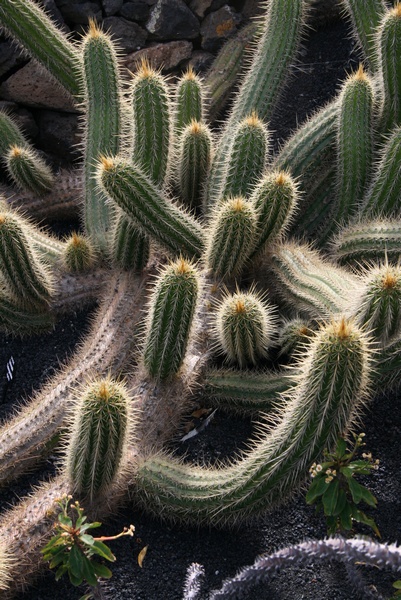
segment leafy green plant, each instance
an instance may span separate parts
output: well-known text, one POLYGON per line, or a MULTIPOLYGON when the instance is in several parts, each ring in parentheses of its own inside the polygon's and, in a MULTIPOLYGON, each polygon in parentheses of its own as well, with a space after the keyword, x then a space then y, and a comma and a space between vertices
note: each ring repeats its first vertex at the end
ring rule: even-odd
POLYGON ((379 459, 373 460, 371 453, 363 452, 359 458, 361 448, 366 445, 363 441, 365 434, 354 435, 354 444, 352 449, 348 451, 346 442, 341 436, 338 440, 334 453, 324 452, 325 461, 321 464, 313 463, 310 469, 310 473, 313 480, 306 495, 306 503, 311 504, 316 504, 316 511, 323 510, 328 525, 328 535, 351 530, 354 521, 365 524, 372 529, 376 535, 380 537, 380 533, 374 520, 368 516, 358 507, 362 501, 369 506, 376 507, 378 499, 364 486, 357 481, 354 476, 366 475, 379 468, 379 459))
MULTIPOLYGON (((101 526, 101 522, 87 522, 87 517, 78 501, 71 503, 71 495, 64 494, 61 498, 56 500, 56 505, 61 509, 58 515, 58 521, 54 524, 55 534, 42 550, 43 559, 48 562, 51 569, 57 568, 55 576, 57 581, 67 572, 72 585, 78 586, 85 582, 93 588, 97 587, 99 578, 109 578, 113 575, 109 568, 94 558, 99 557, 113 563, 117 559, 104 542, 116 539, 126 535, 132 536, 135 529, 133 525, 114 536, 94 537, 87 532, 101 526)), ((87 600, 92 597, 91 593, 80 598, 87 600)))

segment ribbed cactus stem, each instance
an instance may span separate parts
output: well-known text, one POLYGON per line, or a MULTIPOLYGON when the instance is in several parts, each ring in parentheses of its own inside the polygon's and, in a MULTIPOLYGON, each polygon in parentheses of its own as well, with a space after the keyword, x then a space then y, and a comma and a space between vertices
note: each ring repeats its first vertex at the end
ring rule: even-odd
POLYGON ((34 58, 39 62, 57 79, 60 84, 74 96, 78 96, 80 92, 78 75, 80 62, 79 52, 41 8, 31 0, 0 0, 0 22, 5 31, 34 58))
POLYGON ((294 179, 286 171, 272 171, 263 177, 254 190, 250 199, 253 203, 257 213, 257 223, 258 231, 257 242, 255 246, 254 253, 256 253, 263 249, 268 243, 280 236, 285 232, 296 209, 299 197, 298 186, 294 179))
POLYGON ((380 124, 382 133, 386 133, 397 125, 401 125, 401 3, 397 2, 394 7, 386 11, 379 28, 378 33, 379 56, 383 102, 382 112, 380 120, 380 124))
POLYGON ((177 178, 181 197, 187 207, 194 209, 199 208, 201 204, 203 192, 203 188, 210 165, 212 150, 212 143, 211 132, 207 126, 199 122, 194 120, 182 130, 178 151, 177 178))
POLYGON ((39 196, 44 194, 50 191, 54 184, 54 177, 51 170, 44 160, 40 158, 38 154, 28 148, 17 146, 11 146, 6 156, 6 166, 9 174, 17 186, 22 189, 30 191, 39 196))
POLYGON ((11 581, 10 567, 12 563, 12 559, 7 550, 5 545, 1 540, 0 545, 0 590, 7 590, 9 587, 8 583, 11 581))
POLYGON ((362 200, 359 215, 362 218, 400 216, 401 212, 399 201, 401 193, 401 172, 400 168, 401 160, 401 126, 398 126, 391 132, 382 149, 379 163, 373 169, 374 177, 370 187, 362 200))
POLYGON ((27 146, 28 144, 14 118, 10 116, 6 111, 0 109, 0 156, 2 160, 12 146, 23 147, 27 146))
POLYGON ((354 35, 358 41, 360 47, 368 63, 369 68, 371 72, 376 72, 378 68, 378 49, 376 44, 375 35, 377 29, 380 24, 381 19, 387 8, 384 0, 365 0, 361 2, 358 0, 341 0, 350 18, 354 31, 354 35))
POLYGON ((51 331, 54 326, 54 316, 46 309, 41 310, 33 306, 26 305, 22 306, 15 301, 15 299, 10 297, 6 290, 0 288, 0 329, 6 333, 15 336, 26 336, 51 331))
POLYGON ((222 198, 233 196, 238 196, 249 197, 254 186, 261 176, 265 168, 269 143, 269 133, 263 122, 259 119, 255 111, 237 124, 232 134, 232 141, 229 153, 226 162, 226 167, 223 187, 221 192, 222 198))
POLYGON ((175 375, 181 366, 184 359, 189 340, 200 290, 200 277, 193 264, 181 258, 168 266, 160 273, 150 300, 150 307, 143 354, 144 364, 151 376, 160 380, 175 375))
POLYGON ((401 268, 385 264, 382 266, 370 269, 366 274, 362 282, 363 289, 355 302, 355 315, 356 321, 360 326, 364 326, 366 330, 371 332, 372 337, 379 342, 382 346, 386 346, 392 339, 401 333, 401 268))
POLYGON ((0 270, 8 290, 18 304, 28 303, 40 308, 49 303, 53 290, 52 278, 48 268, 41 262, 30 238, 30 225, 21 216, 4 211, 0 215, 0 270))
POLYGON ((101 31, 93 20, 91 20, 89 30, 82 44, 86 112, 85 129, 85 180, 84 217, 86 232, 100 251, 106 252, 108 247, 108 235, 110 230, 113 213, 113 208, 107 201, 105 194, 98 188, 95 178, 97 162, 102 155, 114 155, 118 153, 120 148, 121 120, 121 109, 120 86, 116 52, 109 36, 101 31))
POLYGON ((124 458, 128 443, 131 414, 130 405, 132 401, 127 391, 123 385, 110 379, 101 379, 93 382, 87 386, 78 402, 74 412, 76 413, 71 435, 71 440, 66 452, 66 473, 72 487, 77 494, 88 498, 90 502, 94 501, 98 495, 104 494, 117 478, 123 466, 124 458))
POLYGON ((140 168, 121 159, 113 158, 103 158, 98 166, 97 182, 107 194, 143 232, 153 238, 175 254, 183 253, 191 257, 198 257, 202 254, 204 242, 201 226, 193 217, 167 199, 140 168))
POLYGON ((227 198, 219 207, 215 209, 213 218, 209 226, 209 230, 207 234, 207 245, 205 257, 207 267, 211 269, 215 276, 223 278, 235 275, 241 271, 253 250, 257 233, 257 214, 251 202, 241 197, 227 198))
POLYGON ((113 229, 113 233, 111 245, 111 253, 114 263, 126 270, 140 271, 145 268, 149 258, 150 252, 150 248, 148 236, 143 233, 143 231, 121 212, 117 217, 115 225, 113 229))
POLYGON ((346 80, 339 98, 340 106, 337 128, 337 158, 338 162, 337 177, 337 183, 338 189, 334 216, 331 220, 332 225, 327 228, 328 233, 340 224, 345 224, 356 210, 357 205, 362 197, 367 181, 373 153, 373 87, 370 79, 361 65, 357 71, 346 80))
POLYGON ((143 61, 133 79, 131 87, 131 95, 134 123, 134 136, 132 152, 132 161, 141 168, 157 186, 162 186, 167 168, 170 144, 171 112, 169 94, 166 82, 158 72, 151 68, 147 61, 143 61))
POLYGON ((64 248, 62 260, 64 265, 68 271, 76 273, 86 271, 92 267, 93 267, 95 260, 95 251, 89 239, 85 238, 85 236, 75 233, 73 233, 67 240, 64 248))
POLYGON ((279 332, 277 344, 279 348, 279 356, 295 356, 300 352, 305 351, 307 346, 314 336, 314 332, 308 320, 299 318, 295 318, 290 320, 286 320, 283 324, 279 332))
POLYGON ((190 66, 179 80, 176 88, 174 108, 174 133, 178 138, 182 131, 193 121, 202 122, 204 118, 204 98, 202 82, 190 66))
POLYGON ((373 219, 373 220, 358 222, 347 227, 341 230, 335 239, 332 244, 332 253, 334 258, 341 264, 348 264, 356 267, 361 264, 379 260, 383 261, 387 259, 391 262, 398 262, 401 251, 401 226, 399 220, 389 219, 373 219))
POLYGON ((267 350, 276 332, 276 326, 274 309, 259 294, 252 290, 246 293, 238 291, 233 294, 227 294, 220 303, 215 315, 214 328, 216 341, 219 352, 231 363, 235 363, 241 368, 251 365, 255 365, 267 356, 267 350))
POLYGON ((146 459, 140 464, 136 484, 136 492, 147 506, 156 512, 171 517, 180 517, 196 523, 227 521, 231 522, 270 509, 285 498, 305 480, 310 464, 319 458, 324 448, 332 448, 338 438, 350 426, 363 405, 370 366, 370 355, 368 343, 365 336, 357 326, 341 318, 325 326, 317 334, 305 359, 298 365, 299 373, 297 386, 288 392, 287 401, 278 417, 278 426, 263 436, 234 464, 216 469, 187 466, 168 456, 159 455, 146 459))

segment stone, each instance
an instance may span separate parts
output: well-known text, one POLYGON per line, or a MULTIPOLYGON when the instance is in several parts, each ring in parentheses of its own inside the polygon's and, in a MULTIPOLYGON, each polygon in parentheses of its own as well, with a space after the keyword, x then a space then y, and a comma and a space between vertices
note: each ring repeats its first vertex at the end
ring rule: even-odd
POLYGON ((72 2, 69 0, 56 0, 56 3, 65 21, 72 24, 88 24, 90 18, 94 19, 97 21, 101 21, 102 17, 102 10, 99 4, 94 2, 72 2))
POLYGON ((214 58, 213 54, 209 52, 200 50, 197 50, 193 52, 191 57, 187 64, 188 67, 192 67, 196 73, 205 73, 209 68, 213 62, 214 58))
POLYGON ((189 7, 194 13, 196 15, 200 18, 203 18, 207 10, 211 7, 212 3, 213 0, 191 0, 189 4, 189 7))
POLYGON ((78 154, 77 145, 80 141, 78 125, 78 115, 46 110, 40 110, 38 117, 39 133, 38 144, 44 148, 49 152, 66 160, 71 160, 76 159, 78 154))
POLYGON ((165 43, 149 46, 137 52, 131 54, 125 58, 123 64, 132 72, 136 72, 138 63, 145 57, 154 69, 159 69, 166 73, 176 68, 191 57, 193 47, 191 42, 187 41, 173 41, 165 43))
POLYGON ((16 52, 15 47, 11 42, 7 41, 0 41, 0 77, 6 76, 7 72, 13 69, 27 60, 20 52, 16 52))
POLYGON ((198 37, 200 29, 200 24, 197 18, 182 0, 159 0, 153 8, 146 26, 147 30, 152 34, 155 39, 162 40, 169 40, 192 39, 198 37))
POLYGON ((145 21, 149 18, 151 6, 146 0, 137 0, 134 2, 125 2, 119 13, 123 17, 129 20, 136 21, 145 21))
POLYGON ((112 16, 119 12, 123 6, 123 4, 124 0, 102 0, 102 4, 104 12, 105 12, 106 16, 112 16))
POLYGON ((215 51, 220 47, 225 40, 237 31, 237 27, 241 21, 241 15, 235 12, 232 8, 225 4, 222 8, 217 11, 213 12, 206 16, 202 23, 200 32, 202 37, 201 46, 204 50, 215 51))
POLYGON ((29 110, 18 106, 16 103, 8 101, 0 101, 0 110, 4 110, 14 119, 17 124, 21 129, 23 134, 30 140, 38 135, 39 131, 38 127, 32 114, 29 110))
POLYGON ((59 28, 65 33, 69 33, 69 28, 64 21, 63 17, 61 13, 56 4, 55 0, 41 0, 41 4, 48 16, 50 16, 57 26, 59 28))
POLYGON ((24 66, 2 83, 0 87, 0 97, 6 100, 8 100, 28 106, 38 108, 50 108, 72 112, 77 112, 72 98, 43 67, 33 61, 31 61, 24 66))
POLYGON ((137 50, 144 46, 148 35, 146 31, 137 24, 122 18, 114 16, 103 19, 103 29, 109 32, 116 43, 117 47, 121 48, 125 53, 129 53, 135 50, 137 50))

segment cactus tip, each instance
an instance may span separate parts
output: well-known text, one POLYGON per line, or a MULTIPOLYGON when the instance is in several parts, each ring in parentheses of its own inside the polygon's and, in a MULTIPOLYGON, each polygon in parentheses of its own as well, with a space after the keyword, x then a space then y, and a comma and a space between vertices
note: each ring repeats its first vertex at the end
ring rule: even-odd
POLYGON ((114 162, 112 158, 110 157, 104 156, 100 156, 99 160, 102 165, 104 170, 107 171, 112 169, 114 165, 114 162))
POLYGON ((89 18, 89 24, 88 35, 93 38, 99 38, 102 33, 102 32, 98 24, 94 18, 89 18))
POLYGON ((184 79, 190 81, 194 81, 196 78, 196 74, 192 66, 193 65, 189 65, 187 71, 184 73, 183 78, 184 79))
POLYGON ((245 206, 245 202, 243 197, 239 196, 231 199, 231 207, 234 212, 241 212, 244 210, 245 206))
POLYGON ((151 66, 149 59, 147 57, 143 57, 140 61, 138 68, 137 75, 139 77, 145 78, 149 78, 155 75, 155 71, 151 66))
POLYGON ((395 288, 399 280, 397 277, 396 273, 390 268, 388 268, 385 273, 382 281, 384 290, 385 289, 391 289, 395 288))
POLYGON ((285 184, 288 180, 288 176, 287 172, 283 171, 279 171, 275 180, 276 185, 281 186, 285 185, 285 184))
POLYGON ((354 80, 365 81, 369 78, 368 77, 365 71, 362 63, 360 63, 358 68, 356 72, 353 74, 353 78, 354 80))
POLYGON ((401 2, 397 2, 391 11, 390 11, 393 16, 397 18, 401 18, 401 2))
POLYGON ((333 328, 333 332, 337 337, 340 340, 345 340, 350 337, 350 335, 352 331, 352 326, 350 321, 349 321, 344 317, 342 317, 339 322, 334 322, 332 326, 333 328))
POLYGON ((186 260, 182 257, 181 257, 177 260, 176 265, 176 273, 179 274, 184 274, 188 273, 192 271, 192 265, 186 260))
POLYGON ((201 133, 202 127, 202 126, 200 122, 193 119, 190 124, 190 130, 192 135, 197 135, 201 133))
POLYGON ((245 119, 246 124, 252 127, 256 127, 260 125, 261 123, 261 121, 258 116, 256 111, 254 109, 249 116, 245 119))
POLYGON ((10 148, 10 154, 11 156, 16 158, 20 156, 22 152, 22 150, 19 146, 13 145, 10 148))

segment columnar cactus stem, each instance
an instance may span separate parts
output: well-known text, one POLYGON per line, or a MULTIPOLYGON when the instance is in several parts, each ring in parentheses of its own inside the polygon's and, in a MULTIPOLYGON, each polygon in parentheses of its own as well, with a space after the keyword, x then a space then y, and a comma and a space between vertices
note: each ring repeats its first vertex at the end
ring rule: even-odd
POLYGON ((95 22, 91 21, 89 31, 82 44, 86 112, 85 131, 85 192, 84 217, 86 231, 96 247, 105 254, 108 248, 108 235, 110 230, 113 208, 106 200, 106 196, 98 187, 95 180, 96 166, 100 156, 109 154, 113 155, 119 152, 122 123, 121 108, 121 94, 116 53, 109 37, 99 29, 95 22))
POLYGON ((12 146, 6 156, 6 166, 9 174, 12 178, 14 182, 19 188, 26 189, 40 196, 50 191, 54 184, 54 177, 51 170, 48 166, 36 153, 25 147, 12 146))
POLYGON ((344 6, 351 20, 355 36, 363 53, 367 60, 370 71, 374 73, 378 70, 379 63, 378 56, 378 51, 375 39, 375 34, 381 19, 387 9, 385 2, 382 0, 364 0, 364 3, 357 0, 342 0, 344 6))
POLYGON ((123 468, 126 457, 131 416, 130 406, 132 401, 124 385, 109 378, 94 381, 87 386, 78 400, 75 409, 75 415, 70 441, 66 450, 66 473, 72 489, 81 497, 87 497, 92 504, 99 495, 104 495, 116 479, 123 468))
POLYGON ((293 318, 295 319, 285 321, 279 333, 277 344, 280 349, 279 352, 279 356, 295 356, 306 349, 306 345, 310 342, 314 335, 314 331, 310 326, 310 322, 304 319, 298 318, 293 318))
POLYGON ((62 258, 63 263, 67 271, 76 273, 89 270, 95 264, 95 252, 90 240, 79 234, 73 233, 68 240, 66 240, 62 258))
POLYGON ((127 270, 131 269, 138 272, 145 268, 150 255, 150 246, 148 238, 138 226, 121 211, 117 216, 113 231, 113 235, 111 245, 111 254, 114 262, 121 268, 127 270))
POLYGON ((12 146, 23 147, 27 146, 28 142, 23 135, 15 121, 8 113, 3 110, 0 110, 0 157, 3 159, 12 146))
POLYGON ((395 6, 386 12, 379 27, 378 34, 379 55, 383 101, 382 113, 380 118, 381 132, 386 133, 397 125, 401 125, 401 3, 397 2, 395 6))
POLYGON ((211 133, 208 127, 197 121, 192 121, 189 125, 184 128, 181 133, 177 159, 178 159, 177 174, 178 184, 181 196, 186 206, 193 209, 199 208, 201 204, 203 188, 210 165, 212 150, 212 142, 211 133))
POLYGON ((356 267, 361 264, 379 260, 382 262, 387 259, 391 262, 395 262, 399 261, 401 250, 401 226, 398 220, 391 219, 373 219, 373 220, 358 222, 347 227, 341 230, 335 239, 332 244, 332 254, 339 264, 348 264, 356 267))
POLYGON ((154 184, 140 168, 121 159, 103 158, 98 167, 97 180, 102 189, 111 197, 133 222, 137 225, 147 234, 176 254, 185 253, 191 257, 199 257, 202 253, 204 242, 201 227, 193 217, 165 198, 154 184))
POLYGON ((177 85, 175 97, 174 120, 174 133, 179 138, 182 131, 193 121, 202 122, 204 118, 204 106, 203 89, 201 81, 192 68, 190 67, 179 80, 177 85))
POLYGON ((338 438, 351 424, 363 405, 370 366, 370 357, 367 339, 358 327, 342 318, 322 328, 311 345, 307 357, 298 365, 299 373, 298 385, 288 392, 288 400, 279 416, 277 427, 253 445, 237 463, 220 469, 212 469, 187 466, 168 456, 157 455, 144 460, 139 466, 135 487, 139 496, 145 504, 156 512, 197 523, 206 522, 233 522, 237 519, 256 514, 273 506, 291 493, 306 477, 310 464, 319 457, 325 447, 331 448, 338 438))
POLYGON ((160 380, 175 375, 179 369, 183 361, 191 332, 200 290, 200 284, 199 275, 192 264, 181 258, 167 266, 160 274, 150 300, 150 307, 143 354, 144 364, 151 376, 160 380))
POLYGON ((78 76, 80 60, 78 51, 62 32, 55 26, 53 22, 39 6, 31 0, 0 0, 0 22, 5 31, 52 74, 60 84, 74 96, 80 96, 80 89, 78 76))
POLYGON ((14 299, 11 299, 4 289, 0 288, 0 324, 1 330, 11 335, 18 335, 22 336, 37 333, 50 332, 54 325, 54 317, 48 310, 42 309, 43 310, 35 309, 26 305, 22 306, 16 303, 14 299))

